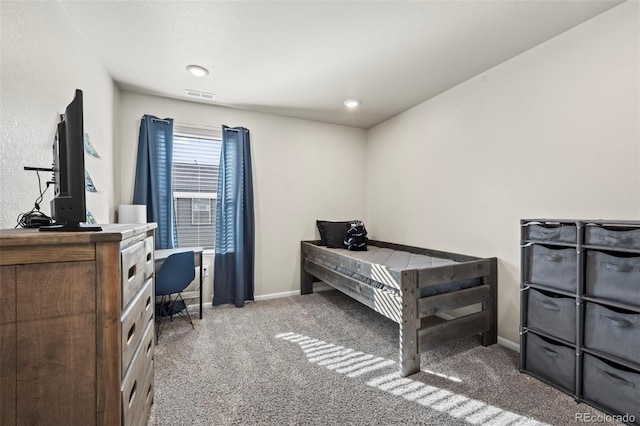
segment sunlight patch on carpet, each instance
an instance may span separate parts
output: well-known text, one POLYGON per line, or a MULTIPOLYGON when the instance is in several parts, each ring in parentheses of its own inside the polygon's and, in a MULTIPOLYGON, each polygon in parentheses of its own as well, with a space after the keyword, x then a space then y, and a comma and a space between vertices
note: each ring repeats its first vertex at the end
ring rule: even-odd
MULTIPOLYGON (((397 362, 329 343, 291 332, 276 334, 276 338, 295 343, 301 348, 308 361, 322 367, 350 378, 358 378, 365 375, 370 379, 365 384, 394 396, 399 397, 438 412, 445 413, 454 418, 463 420, 474 425, 509 426, 542 426, 546 424, 459 394, 414 380, 399 375, 397 362)), ((461 380, 427 370, 423 370, 426 374, 431 374, 454 381, 461 380)))
POLYGON ((453 376, 448 376, 444 374, 435 372, 426 369, 422 369, 420 370, 428 374, 434 375, 441 378, 444 378, 451 381, 458 383, 462 383, 462 381, 460 378, 453 376))

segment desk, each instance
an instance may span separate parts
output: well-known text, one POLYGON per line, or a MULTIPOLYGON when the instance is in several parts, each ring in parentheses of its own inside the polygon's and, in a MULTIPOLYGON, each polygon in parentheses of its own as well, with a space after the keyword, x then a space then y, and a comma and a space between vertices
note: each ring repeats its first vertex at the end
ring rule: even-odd
POLYGON ((199 266, 199 316, 202 320, 202 311, 203 301, 202 297, 203 287, 203 247, 184 247, 180 248, 155 250, 155 270, 158 271, 163 262, 172 254, 188 251, 194 251, 194 256, 195 266, 199 266))

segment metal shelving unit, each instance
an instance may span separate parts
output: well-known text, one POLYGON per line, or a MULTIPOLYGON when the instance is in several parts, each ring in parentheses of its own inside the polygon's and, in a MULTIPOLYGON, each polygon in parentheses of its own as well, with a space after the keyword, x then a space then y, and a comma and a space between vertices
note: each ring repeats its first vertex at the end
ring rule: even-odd
POLYGON ((610 414, 634 416, 630 424, 640 424, 640 221, 619 221, 556 219, 523 219, 521 223, 521 277, 520 370, 574 396, 577 402, 583 401, 610 414))

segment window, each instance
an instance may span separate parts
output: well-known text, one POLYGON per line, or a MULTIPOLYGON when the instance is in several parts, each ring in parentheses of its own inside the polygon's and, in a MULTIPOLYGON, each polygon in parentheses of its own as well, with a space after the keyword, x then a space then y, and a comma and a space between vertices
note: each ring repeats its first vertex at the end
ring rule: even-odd
POLYGON ((211 213, 212 203, 212 199, 204 198, 192 198, 192 225, 208 225, 212 223, 212 217, 211 213))
POLYGON ((196 246, 211 250, 215 246, 215 214, 217 194, 218 173, 221 145, 220 131, 174 127, 174 136, 173 159, 172 168, 173 178, 172 183, 178 247, 192 247, 196 246))

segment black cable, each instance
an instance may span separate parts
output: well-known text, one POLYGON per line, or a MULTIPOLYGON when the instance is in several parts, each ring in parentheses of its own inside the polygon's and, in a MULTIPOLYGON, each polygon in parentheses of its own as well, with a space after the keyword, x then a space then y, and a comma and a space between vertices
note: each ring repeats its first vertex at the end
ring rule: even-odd
POLYGON ((40 211, 40 203, 49 186, 49 181, 47 184, 43 192, 42 187, 42 183, 39 175, 39 171, 36 170, 39 188, 39 195, 34 203, 34 207, 28 212, 20 214, 17 219, 17 224, 14 229, 19 227, 28 228, 36 228, 44 225, 48 225, 53 222, 52 218, 46 215, 40 211))

